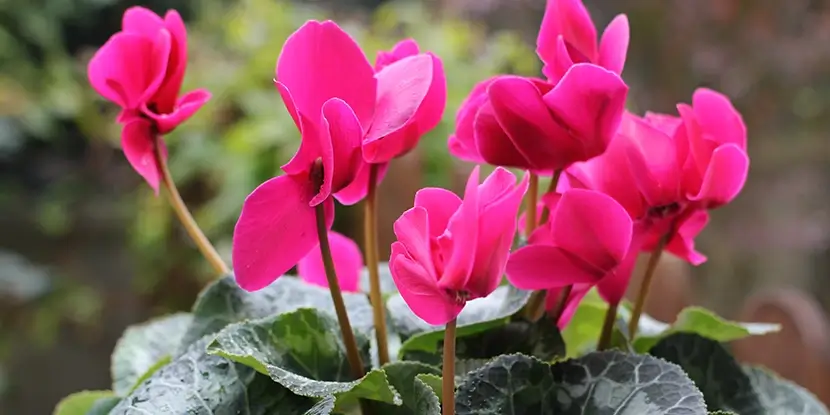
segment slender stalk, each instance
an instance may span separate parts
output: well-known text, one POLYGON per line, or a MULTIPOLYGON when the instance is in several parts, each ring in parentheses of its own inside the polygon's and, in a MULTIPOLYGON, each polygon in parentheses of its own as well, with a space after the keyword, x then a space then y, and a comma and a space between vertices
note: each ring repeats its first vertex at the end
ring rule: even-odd
POLYGON ((390 362, 387 340, 387 331, 384 307, 380 285, 379 268, 379 260, 377 214, 377 185, 376 187, 378 164, 370 164, 370 169, 367 198, 364 204, 364 232, 367 267, 369 272, 370 292, 370 299, 373 310, 373 316, 378 348, 378 358, 381 365, 390 362))
POLYGON ((555 308, 552 310, 551 317, 554 322, 558 324, 558 322, 565 308, 568 299, 572 291, 573 286, 571 285, 564 288, 561 293, 555 308))
POLYGON ((661 238, 654 250, 650 255, 644 275, 632 313, 628 329, 629 333, 629 337, 633 340, 637 333, 639 321, 641 316, 654 274, 665 247, 672 235, 674 226, 671 226, 669 231, 661 238))
POLYGON ((530 173, 529 184, 526 201, 527 205, 525 216, 526 221, 525 226, 525 231, 526 237, 529 237, 535 229, 537 224, 536 211, 538 199, 538 177, 535 173, 530 173))
POLYGON ((598 343, 597 350, 601 351, 610 348, 613 330, 616 320, 618 304, 609 304, 609 308, 606 312, 600 337, 598 343))
POLYGON ((541 318, 544 313, 546 290, 539 290, 533 292, 525 307, 524 312, 525 317, 528 321, 532 322, 536 322, 541 318))
MULTIPOLYGON (((555 192, 560 178, 563 170, 555 170, 545 194, 551 193, 555 192)), ((545 223, 548 219, 550 213, 547 206, 543 206, 543 209, 539 221, 540 224, 545 223)))
POLYGON ((455 397, 454 399, 455 387, 454 381, 455 373, 455 357, 456 335, 456 318, 446 324, 443 348, 442 393, 443 394, 442 415, 455 415, 455 397))
POLYGON ((154 144, 154 154, 155 160, 162 174, 162 183, 168 192, 170 204, 175 212, 186 231, 202 254, 218 274, 223 275, 229 274, 230 270, 216 250, 204 234, 195 221, 180 195, 175 184, 162 151, 162 147, 158 142, 159 138, 157 137, 154 144))
POLYGON ((347 314, 345 305, 335 270, 328 238, 328 231, 325 221, 324 204, 322 203, 316 206, 316 215, 317 231, 325 270, 328 284, 338 320, 347 354, 347 358, 351 367, 353 377, 356 379, 362 378, 365 374, 363 364, 358 349, 354 334, 347 314))

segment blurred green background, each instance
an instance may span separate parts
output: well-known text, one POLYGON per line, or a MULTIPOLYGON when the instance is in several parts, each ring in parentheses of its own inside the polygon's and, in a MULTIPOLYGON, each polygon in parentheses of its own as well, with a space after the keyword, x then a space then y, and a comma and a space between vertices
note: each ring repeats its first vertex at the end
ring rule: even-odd
MULTIPOLYGON (((0 0, 0 351, 0 414, 47 414, 63 395, 82 389, 103 389, 109 384, 109 353, 125 326, 162 313, 189 309, 198 291, 213 275, 176 222, 164 198, 157 198, 130 168, 119 149, 119 126, 113 121, 118 109, 100 99, 87 83, 85 69, 92 52, 118 30, 124 8, 140 3, 160 13, 176 7, 188 24, 190 57, 185 89, 208 88, 214 98, 191 120, 168 137, 171 170, 196 219, 224 256, 229 257, 231 232, 244 198, 257 184, 275 175, 296 149, 299 137, 273 86, 274 65, 284 39, 308 18, 335 19, 360 41, 370 58, 407 36, 443 58, 449 84, 449 100, 443 123, 423 140, 417 152, 399 161, 382 186, 382 239, 389 241, 392 220, 411 203, 413 190, 426 185, 456 188, 470 166, 451 160, 445 145, 459 104, 475 83, 495 73, 539 74, 540 65, 534 53, 535 38, 544 8, 544 0, 297 0, 159 0, 144 2, 113 0, 0 0)), ((633 31, 624 77, 631 87, 629 106, 634 110, 672 112, 675 102, 689 100, 695 87, 708 86, 726 93, 743 113, 749 129, 752 169, 746 190, 732 205, 719 211, 698 242, 711 261, 694 271, 695 300, 729 316, 754 289, 790 285, 812 292, 822 304, 829 304, 830 235, 830 142, 827 137, 830 72, 830 2, 801 0, 616 0, 586 0, 600 30, 616 13, 628 13, 633 31)), ((335 227, 359 238, 359 209, 344 208, 335 227)))

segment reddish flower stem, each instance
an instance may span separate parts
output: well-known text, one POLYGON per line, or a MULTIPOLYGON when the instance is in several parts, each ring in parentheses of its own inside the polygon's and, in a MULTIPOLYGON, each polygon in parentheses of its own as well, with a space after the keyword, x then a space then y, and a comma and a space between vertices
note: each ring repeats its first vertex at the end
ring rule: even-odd
POLYGON ((456 335, 456 319, 447 323, 444 334, 443 353, 442 384, 442 415, 455 415, 455 386, 454 382, 455 374, 455 357, 456 335))
POLYGON ((174 182, 166 161, 162 151, 162 147, 159 143, 160 138, 156 137, 154 143, 154 154, 155 160, 162 175, 162 183, 169 195, 168 199, 174 211, 188 234, 196 245, 199 250, 213 268, 220 276, 230 274, 230 269, 204 234, 194 219, 181 197, 174 182))
POLYGON ((527 205, 525 215, 526 222, 525 225, 525 236, 529 237, 535 229, 537 224, 536 209, 538 198, 538 176, 534 173, 530 173, 529 184, 526 201, 527 205))
POLYGON ((618 304, 609 304, 609 307, 606 312, 600 337, 597 346, 597 351, 602 351, 607 349, 611 346, 611 342, 613 331, 617 316, 618 304))
POLYGON ((382 365, 390 361, 387 340, 387 332, 384 305, 380 286, 377 214, 377 183, 378 164, 370 164, 370 169, 367 198, 364 203, 364 229, 366 261, 369 273, 370 293, 370 300, 373 310, 373 317, 377 342, 379 363, 382 365))
POLYGON ((674 231, 674 225, 672 225, 667 233, 663 235, 649 258, 645 272, 632 313, 628 328, 630 339, 634 339, 638 329, 639 320, 641 316, 654 274, 665 247, 674 231))
MULTIPOLYGON (((528 303, 525 308, 525 318, 532 322, 537 322, 544 314, 546 290, 540 290, 533 293, 528 303)), ((555 192, 559 180, 561 176, 562 170, 555 170, 545 194, 555 192)), ((548 206, 544 206, 539 220, 539 224, 543 224, 548 220, 549 214, 548 206)), ((535 215, 538 195, 533 195, 534 200, 531 209, 529 201, 526 219, 529 218, 530 211, 535 215)), ((538 188, 538 177, 536 182, 533 181, 535 175, 531 174, 530 190, 538 188)), ((532 230, 529 225, 530 220, 526 225, 526 237, 531 236, 532 230)), ((570 292, 571 287, 567 287, 564 299, 560 301, 565 301, 570 292)), ((561 312, 561 309, 554 317, 556 318, 552 321, 558 322, 558 316, 561 312)), ((534 224, 533 229, 535 229, 536 222, 534 217, 534 224)), ((561 304, 559 308, 563 308, 561 304)))

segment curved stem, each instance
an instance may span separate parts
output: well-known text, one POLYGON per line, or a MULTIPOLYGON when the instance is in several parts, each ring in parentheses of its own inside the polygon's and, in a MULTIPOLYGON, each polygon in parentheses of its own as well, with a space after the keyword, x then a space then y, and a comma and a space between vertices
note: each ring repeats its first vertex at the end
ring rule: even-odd
MULTIPOLYGON (((557 186, 563 170, 555 170, 545 194, 551 193, 556 191, 557 186)), ((547 206, 543 206, 543 209, 539 221, 540 224, 545 223, 548 219, 550 213, 547 206)))
POLYGON ((544 313, 545 304, 546 290, 539 290, 533 292, 524 309, 524 314, 526 319, 531 322, 535 322, 539 320, 544 313))
POLYGON ((155 160, 162 175, 162 182, 169 195, 169 200, 172 207, 186 231, 202 254, 219 275, 225 275, 231 273, 230 269, 204 234, 195 221, 181 197, 173 180, 162 151, 162 147, 158 142, 159 138, 156 138, 154 145, 154 154, 155 160))
POLYGON ((527 204, 525 215, 526 222, 525 225, 525 233, 526 237, 529 237, 535 229, 537 224, 536 210, 538 199, 538 176, 534 173, 530 173, 529 181, 529 185, 526 202, 527 204))
MULTIPOLYGON (((544 289, 534 292, 525 308, 525 316, 529 321, 534 322, 538 321, 543 316, 544 311, 546 291, 544 289)), ((526 229, 527 238, 532 232, 530 225, 529 215, 532 210, 533 214, 533 228, 535 228, 536 222, 535 217, 538 194, 538 178, 531 173, 529 190, 533 191, 533 208, 528 207, 526 229)), ((555 170, 545 194, 555 191, 562 172, 562 170, 555 170)), ((549 210, 545 205, 540 216, 538 223, 543 224, 548 220, 549 210)), ((530 200, 531 194, 529 193, 528 205, 530 205, 530 200)), ((558 315, 553 321, 558 322, 558 315)), ((568 287, 568 293, 565 298, 569 295, 570 287, 568 287)))
POLYGON ((323 262, 330 291, 346 351, 348 360, 351 367, 353 377, 358 380, 364 376, 364 369, 355 338, 348 316, 342 294, 336 274, 332 257, 325 217, 324 202, 316 206, 316 220, 317 230, 323 262))
POLYGON ((455 374, 455 356, 456 334, 456 319, 454 319, 446 324, 443 347, 442 391, 443 398, 442 409, 442 415, 455 415, 455 386, 454 382, 455 374))
POLYGON ((364 229, 366 260, 369 273, 370 291, 370 299, 373 310, 373 316, 378 348, 378 357, 380 365, 390 362, 387 340, 387 332, 384 305, 380 286, 377 217, 377 196, 376 187, 378 164, 370 164, 370 169, 367 198, 364 204, 364 229))
POLYGON ((600 337, 598 342, 597 349, 599 352, 607 349, 610 347, 613 330, 617 314, 618 304, 609 304, 609 308, 606 312, 600 337))
POLYGON ((567 304, 567 301, 573 289, 573 284, 564 288, 561 293, 557 303, 556 308, 552 310, 551 315, 552 320, 557 324, 567 304))
POLYGON ((645 272, 632 313, 628 328, 629 334, 629 338, 633 341, 638 329, 639 320, 641 316, 654 274, 665 247, 673 233, 673 226, 671 226, 669 231, 661 238, 654 250, 650 255, 645 272))

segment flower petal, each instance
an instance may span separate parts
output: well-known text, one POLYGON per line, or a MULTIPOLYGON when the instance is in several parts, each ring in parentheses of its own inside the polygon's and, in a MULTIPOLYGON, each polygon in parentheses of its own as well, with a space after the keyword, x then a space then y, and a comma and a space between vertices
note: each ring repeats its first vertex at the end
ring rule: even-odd
POLYGON ((620 14, 613 19, 606 28, 601 39, 599 49, 599 58, 597 63, 601 66, 617 74, 622 74, 626 58, 629 42, 630 33, 628 20, 625 14, 620 14))
POLYGON ((572 189, 563 194, 551 219, 551 224, 555 245, 584 261, 604 274, 618 266, 629 249, 632 237, 632 221, 625 209, 612 198, 602 193, 590 190, 572 189))
POLYGON ((465 290, 468 279, 473 268, 479 231, 479 197, 478 193, 480 167, 476 166, 471 173, 466 186, 463 200, 460 207, 450 219, 448 224, 446 233, 439 240, 445 263, 444 271, 439 280, 439 286, 443 289, 458 291, 465 290))
POLYGON ((183 21, 177 10, 170 10, 165 14, 164 21, 164 26, 171 36, 171 48, 166 77, 153 99, 156 105, 157 112, 162 113, 173 112, 180 99, 176 99, 179 95, 187 66, 188 51, 187 46, 187 32, 183 21))
POLYGON ((437 283, 429 271, 425 269, 423 264, 409 257, 402 243, 396 242, 391 246, 390 271, 401 296, 412 311, 416 315, 427 323, 433 325, 443 325, 456 318, 461 311, 464 305, 456 302, 443 290, 439 288, 437 283))
POLYGON ((506 275, 511 284, 521 289, 528 290, 537 290, 558 288, 580 283, 593 284, 604 275, 578 258, 557 247, 548 245, 528 245, 517 250, 509 256, 506 266, 506 275))
POLYGON ((456 119, 456 132, 449 137, 448 145, 450 154, 461 159, 477 163, 485 163, 479 152, 476 143, 476 136, 474 123, 480 108, 489 100, 487 89, 492 82, 499 77, 493 77, 475 85, 470 93, 461 104, 457 112, 456 119))
POLYGON ((624 119, 625 131, 620 133, 614 140, 622 140, 625 144, 629 167, 636 186, 645 199, 647 204, 652 207, 668 205, 680 201, 681 167, 676 157, 678 153, 674 139, 644 121, 633 115, 626 113, 624 119))
POLYGON ((493 165, 529 169, 533 167, 523 154, 517 150, 515 144, 503 129, 498 121, 493 107, 488 100, 479 110, 474 121, 475 141, 475 146, 478 150, 480 157, 488 163, 493 165))
MULTIPOLYGON (((370 172, 369 168, 372 164, 363 162, 358 169, 354 181, 333 195, 341 204, 349 206, 357 203, 364 199, 368 194, 368 187, 370 172)), ((376 164, 377 168, 376 181, 375 185, 379 186, 388 171, 390 164, 387 163, 376 164)))
POLYGON ((144 7, 138 6, 132 6, 125 11, 122 17, 122 28, 123 32, 133 33, 151 37, 155 36, 157 32, 165 28, 164 20, 154 12, 144 7))
POLYGON ((537 53, 542 61, 546 63, 554 56, 556 48, 555 42, 558 36, 562 35, 571 48, 571 54, 583 55, 583 61, 593 62, 597 54, 597 36, 596 29, 587 10, 580 0, 548 0, 547 5, 537 40, 537 53))
POLYGON ((377 82, 374 77, 374 71, 358 44, 333 21, 308 21, 286 40, 277 62, 276 78, 290 92, 298 112, 316 123, 324 103, 332 98, 339 98, 347 103, 353 110, 362 128, 367 131, 372 121, 375 104, 377 82))
MULTIPOLYGON (((571 320, 583 298, 584 298, 594 285, 590 284, 576 284, 573 285, 564 307, 561 312, 557 325, 562 331, 571 320)), ((548 290, 546 297, 546 310, 551 311, 558 305, 563 288, 548 290)))
POLYGON ((734 199, 743 187, 747 178, 749 166, 749 159, 746 153, 735 144, 727 144, 717 148, 713 153, 698 194, 689 196, 691 200, 700 201, 709 209, 715 208, 724 205, 734 199))
MULTIPOLYGON (((335 231, 328 231, 328 237, 338 282, 341 289, 347 292, 359 292, 360 273, 364 265, 361 252, 357 244, 351 239, 335 231)), ((319 243, 310 252, 298 262, 297 269, 299 277, 309 283, 328 288, 328 282, 319 243)))
POLYGON ((559 35, 556 41, 556 49, 552 55, 548 57, 542 70, 543 73, 551 83, 558 83, 567 71, 574 63, 570 56, 566 42, 563 36, 559 35))
MULTIPOLYGON (((150 122, 144 119, 136 117, 125 123, 122 132, 122 149, 128 161, 136 172, 144 178, 158 196, 159 186, 162 175, 161 171, 155 158, 152 126, 150 122)), ((158 144, 164 146, 163 141, 159 137, 158 144)), ((166 160, 166 148, 163 148, 163 154, 166 160)))
POLYGON ((709 135, 719 144, 734 143, 741 149, 746 149, 747 134, 745 125, 740 114, 725 95, 706 88, 698 88, 693 95, 692 104, 696 118, 703 131, 709 135))
POLYGON ((414 39, 409 38, 400 41, 389 51, 379 51, 376 57, 375 70, 379 71, 390 64, 406 57, 416 55, 420 53, 419 47, 417 43, 414 39))
POLYGON ((574 64, 557 85, 543 97, 544 101, 560 122, 576 137, 582 141, 583 149, 580 159, 571 161, 583 161, 600 155, 605 151, 618 129, 624 108, 628 88, 618 75, 603 68, 592 64, 574 64))
POLYGON ((323 166, 324 180, 319 192, 311 201, 312 205, 316 205, 334 193, 338 192, 346 187, 357 178, 359 170, 364 163, 362 159, 360 144, 362 132, 358 119, 346 102, 338 98, 332 98, 323 105, 320 140, 320 147, 323 166))
POLYGON ((696 210, 682 221, 672 238, 666 246, 666 250, 695 266, 702 265, 708 258, 695 249, 695 239, 708 223, 709 219, 709 215, 707 211, 703 210, 696 210))
MULTIPOLYGON (((309 204, 314 192, 308 176, 283 175, 269 180, 258 187, 246 198, 233 234, 233 268, 238 285, 248 291, 255 291, 265 287, 287 272, 317 244, 316 219, 315 208, 309 204)), ((327 226, 330 227, 333 220, 333 204, 330 199, 325 205, 327 226)))
POLYGON ((440 188, 422 188, 416 192, 414 204, 415 206, 424 208, 428 213, 429 217, 429 236, 437 239, 446 229, 450 219, 460 206, 462 202, 460 198, 454 193, 448 190, 440 188))
POLYGON ((394 222, 393 227, 398 242, 406 251, 409 258, 413 261, 420 263, 424 270, 437 285, 438 276, 435 274, 434 265, 432 259, 431 246, 429 232, 429 219, 427 210, 425 208, 416 206, 406 211, 394 222))
POLYGON ((407 142, 407 135, 395 134, 416 121, 416 114, 424 102, 433 81, 433 59, 429 55, 421 54, 402 59, 386 67, 377 74, 377 98, 374 119, 363 141, 363 156, 366 161, 373 163, 386 162, 411 150, 417 142, 417 131, 413 143, 407 142))
POLYGON ((211 98, 211 93, 203 89, 198 89, 179 98, 172 112, 160 114, 152 111, 145 105, 141 108, 143 113, 154 120, 159 133, 164 134, 168 133, 190 118, 194 114, 211 98))

